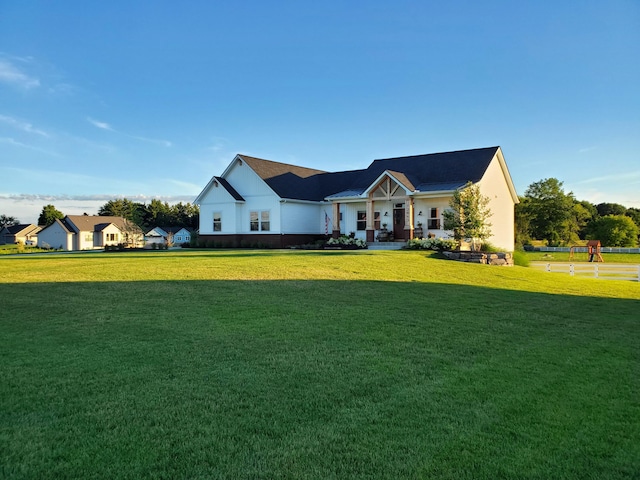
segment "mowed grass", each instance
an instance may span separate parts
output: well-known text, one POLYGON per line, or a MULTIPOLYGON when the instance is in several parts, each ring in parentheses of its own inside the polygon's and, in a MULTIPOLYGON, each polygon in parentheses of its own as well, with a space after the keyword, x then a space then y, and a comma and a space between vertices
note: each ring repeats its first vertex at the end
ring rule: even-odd
POLYGON ((26 256, 0 258, 0 359, 0 477, 5 478, 520 478, 638 478, 640 470, 640 283, 577 278, 518 267, 491 267, 440 260, 423 252, 170 251, 166 252, 26 256))

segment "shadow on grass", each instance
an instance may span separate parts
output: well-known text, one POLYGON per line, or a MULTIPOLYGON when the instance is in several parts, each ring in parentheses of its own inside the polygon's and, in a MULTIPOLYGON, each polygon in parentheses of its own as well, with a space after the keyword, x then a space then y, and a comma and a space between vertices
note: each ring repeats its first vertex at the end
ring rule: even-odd
POLYGON ((514 478, 525 472, 528 478, 628 478, 640 469, 638 414, 640 354, 639 301, 544 294, 454 285, 398 282, 306 281, 197 281, 0 284, 2 303, 0 385, 1 462, 6 476, 29 478, 80 478, 99 471, 109 478, 248 478, 303 478, 311 472, 317 478, 514 478))

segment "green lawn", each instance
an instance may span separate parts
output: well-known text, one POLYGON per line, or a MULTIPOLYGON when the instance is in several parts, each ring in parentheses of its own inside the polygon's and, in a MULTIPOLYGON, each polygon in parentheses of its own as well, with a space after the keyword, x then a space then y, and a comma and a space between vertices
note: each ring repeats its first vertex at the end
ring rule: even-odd
POLYGON ((32 255, 0 258, 0 379, 0 478, 296 478, 427 478, 472 479, 521 478, 639 478, 640 464, 640 283, 555 276, 523 267, 491 267, 440 260, 422 251, 301 252, 297 251, 190 251, 32 255))

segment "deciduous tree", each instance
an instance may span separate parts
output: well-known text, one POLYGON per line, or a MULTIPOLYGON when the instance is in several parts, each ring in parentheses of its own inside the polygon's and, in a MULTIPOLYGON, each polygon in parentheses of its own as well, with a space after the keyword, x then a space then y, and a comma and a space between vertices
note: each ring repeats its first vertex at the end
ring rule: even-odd
POLYGON ((469 182, 463 187, 455 191, 449 204, 450 209, 444 211, 443 216, 444 220, 443 225, 445 230, 451 230, 453 233, 453 237, 459 244, 463 240, 471 238, 474 249, 476 240, 483 240, 487 238, 491 235, 491 225, 488 221, 492 211, 488 208, 489 198, 481 194, 479 186, 469 182))
POLYGON ((572 222, 575 214, 573 208, 575 201, 572 193, 564 193, 563 182, 553 178, 548 178, 531 184, 524 193, 528 200, 522 211, 528 216, 530 225, 530 233, 533 238, 546 240, 548 245, 558 245, 562 243, 570 243, 572 238, 572 222))
POLYGON ((603 246, 614 247, 635 247, 638 242, 638 228, 630 217, 623 215, 609 215, 599 218, 593 221, 589 228, 588 238, 600 240, 603 246))
POLYGON ((64 215, 61 211, 57 210, 54 205, 50 204, 44 206, 38 219, 38 225, 43 226, 48 226, 54 223, 56 219, 63 219, 64 215))
POLYGON ((17 225, 20 223, 18 219, 12 216, 8 216, 4 214, 0 214, 0 228, 7 226, 17 225))

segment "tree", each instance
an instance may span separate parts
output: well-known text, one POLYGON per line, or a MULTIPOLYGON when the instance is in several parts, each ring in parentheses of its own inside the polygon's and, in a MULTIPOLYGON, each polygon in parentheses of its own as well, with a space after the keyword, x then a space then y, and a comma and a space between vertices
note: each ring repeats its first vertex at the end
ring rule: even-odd
POLYGON ((598 215, 596 208, 594 205, 587 201, 577 201, 573 206, 572 218, 570 222, 571 226, 570 230, 576 238, 572 238, 572 243, 576 243, 574 240, 586 238, 587 228, 590 222, 594 220, 598 215))
POLYGON ((63 219, 64 215, 61 211, 57 210, 54 205, 50 204, 44 206, 38 219, 38 225, 43 226, 48 226, 54 223, 56 219, 63 219))
POLYGON ((523 209, 525 214, 529 217, 530 233, 533 238, 546 240, 548 245, 558 245, 562 243, 570 243, 574 234, 572 226, 575 217, 574 206, 575 200, 572 193, 566 194, 562 187, 564 183, 554 178, 548 178, 531 184, 524 193, 528 200, 523 209))
POLYGON ((449 203, 450 209, 443 212, 444 223, 443 223, 444 229, 453 231, 453 238, 460 244, 461 241, 468 238, 472 239, 473 248, 475 249, 475 243, 476 239, 483 240, 487 238, 491 235, 490 224, 487 220, 491 216, 491 212, 488 206, 490 199, 480 193, 479 186, 469 182, 463 187, 455 191, 452 198, 449 203))
POLYGON ((18 225, 20 223, 18 219, 12 216, 8 216, 4 214, 0 214, 0 228, 2 228, 6 226, 18 225))
POLYGON ((600 240, 603 246, 614 247, 636 247, 638 240, 638 228, 630 217, 623 215, 608 215, 595 220, 590 224, 588 238, 600 240))
POLYGON ((596 207, 598 215, 602 217, 610 215, 624 215, 628 209, 626 207, 620 204, 614 203, 599 203, 596 207))
POLYGON ((528 203, 529 199, 526 197, 519 197, 519 203, 515 205, 515 243, 518 249, 531 242, 531 221, 528 210, 528 203))
POLYGON ((639 228, 640 228, 640 208, 636 208, 632 207, 633 208, 628 208, 626 212, 625 213, 626 216, 630 217, 639 228))

